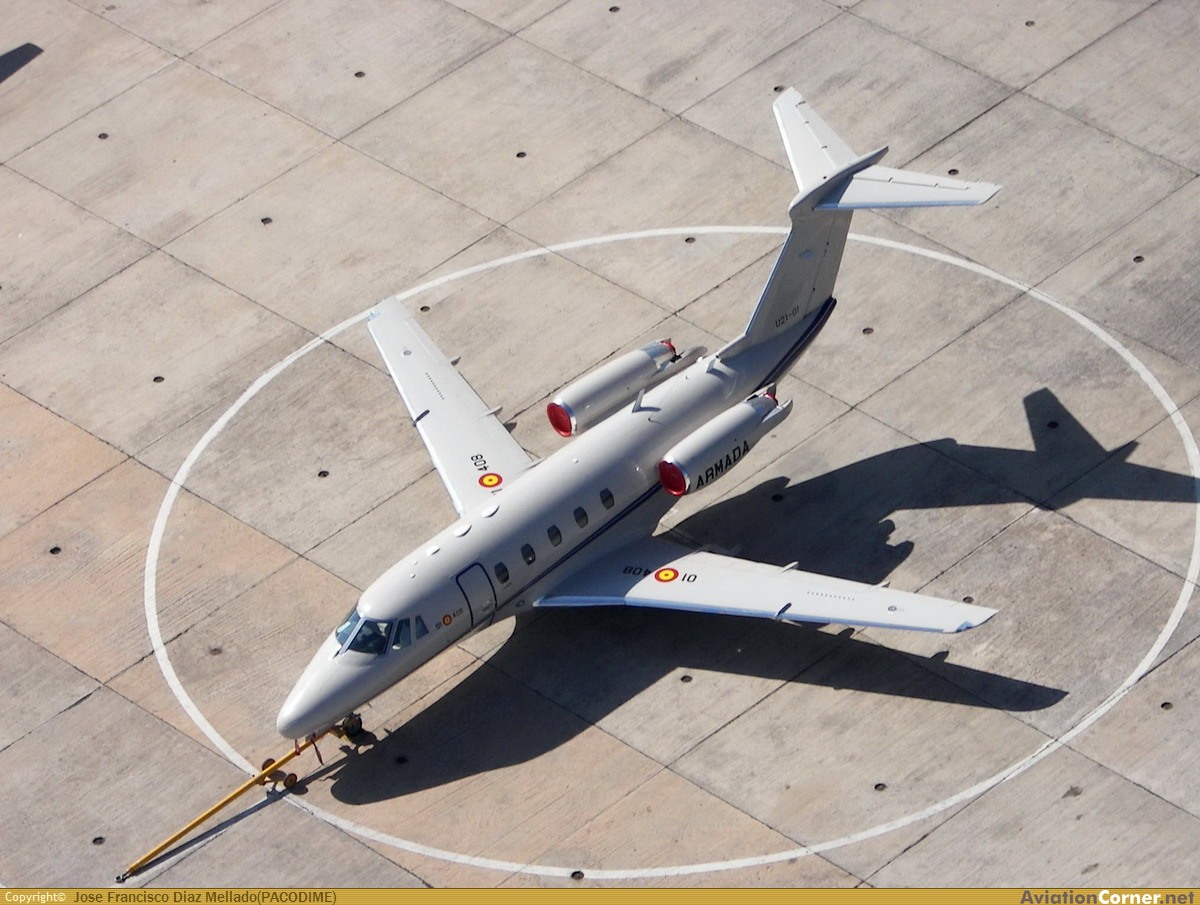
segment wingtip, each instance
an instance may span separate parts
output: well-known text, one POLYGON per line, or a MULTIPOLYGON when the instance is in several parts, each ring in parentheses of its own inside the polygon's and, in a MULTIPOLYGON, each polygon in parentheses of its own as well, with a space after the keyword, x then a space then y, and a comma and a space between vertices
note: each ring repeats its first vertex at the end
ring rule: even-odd
POLYGON ((952 630, 952 633, 959 633, 982 625, 992 618, 998 611, 994 609, 979 607, 972 607, 973 610, 979 611, 979 614, 973 614, 971 618, 965 620, 956 628, 952 630))
POLYGON ((986 203, 992 199, 998 192, 1002 190, 1003 186, 998 184, 986 183, 978 183, 982 191, 987 193, 986 195, 980 203, 986 203))

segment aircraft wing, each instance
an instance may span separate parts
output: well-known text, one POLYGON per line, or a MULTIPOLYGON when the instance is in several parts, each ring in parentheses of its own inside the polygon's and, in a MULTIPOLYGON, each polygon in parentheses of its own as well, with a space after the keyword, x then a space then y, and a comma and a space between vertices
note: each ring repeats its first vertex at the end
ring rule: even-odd
POLYGON ((648 538, 614 552, 569 578, 535 606, 629 605, 805 622, 830 623, 955 633, 984 623, 996 610, 904 592, 688 548, 660 538, 648 538))
POLYGON ((489 408, 400 303, 392 300, 381 304, 368 318, 368 328, 380 352, 459 514, 498 490, 531 465, 533 461, 496 417, 497 409, 489 408))

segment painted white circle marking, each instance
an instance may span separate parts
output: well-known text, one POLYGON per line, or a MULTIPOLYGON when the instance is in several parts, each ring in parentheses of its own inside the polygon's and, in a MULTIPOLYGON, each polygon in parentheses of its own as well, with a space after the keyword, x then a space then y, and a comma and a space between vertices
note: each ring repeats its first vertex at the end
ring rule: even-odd
MULTIPOLYGON (((1023 773, 1082 733, 1113 708, 1151 667, 1168 642, 1187 609, 1200 569, 1200 506, 1184 585, 1167 621, 1146 654, 1119 687, 1057 739, 1050 739, 1029 755, 963 791, 903 817, 836 839, 769 854, 718 861, 652 868, 608 869, 582 869, 589 879, 616 880, 667 877, 759 866, 824 852, 878 836, 918 822, 971 799, 1023 773)), ((157 662, 172 692, 194 723, 230 761, 252 776, 258 771, 219 734, 188 694, 170 661, 160 628, 156 592, 156 570, 166 526, 179 491, 203 453, 247 403, 281 373, 312 350, 369 316, 370 308, 329 329, 266 371, 225 411, 193 447, 169 485, 152 528, 145 565, 144 598, 147 626, 157 662)), ((1158 380, 1132 352, 1094 322, 1037 289, 964 259, 902 243, 851 233, 852 240, 914 254, 952 265, 1017 289, 1076 322, 1119 355, 1144 382, 1168 414, 1184 446, 1192 475, 1200 483, 1200 450, 1180 411, 1158 380)), ((686 235, 787 234, 787 229, 770 227, 705 226, 637 231, 568 242, 516 254, 447 274, 392 297, 402 300, 472 275, 540 256, 618 242, 686 235)), ((480 868, 542 876, 569 877, 575 868, 523 863, 474 856, 435 848, 371 829, 290 795, 284 800, 334 826, 373 841, 424 856, 480 868)))

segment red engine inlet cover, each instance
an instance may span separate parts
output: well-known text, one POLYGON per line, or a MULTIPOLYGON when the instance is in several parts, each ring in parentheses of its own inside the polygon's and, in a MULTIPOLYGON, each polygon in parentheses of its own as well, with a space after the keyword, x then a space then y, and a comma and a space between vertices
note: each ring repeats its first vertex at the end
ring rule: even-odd
POLYGON ((688 480, 681 468, 673 462, 664 460, 659 462, 658 468, 660 483, 671 495, 682 496, 688 491, 688 480))
POLYGON ((671 495, 680 496, 707 486, 733 469, 768 431, 790 412, 791 405, 780 406, 774 396, 767 392, 749 398, 733 406, 700 427, 669 449, 660 460, 658 470, 660 483, 671 495))
POLYGON ((552 402, 547 405, 548 420, 555 431, 564 437, 570 437, 574 431, 571 415, 565 407, 558 403, 552 402))

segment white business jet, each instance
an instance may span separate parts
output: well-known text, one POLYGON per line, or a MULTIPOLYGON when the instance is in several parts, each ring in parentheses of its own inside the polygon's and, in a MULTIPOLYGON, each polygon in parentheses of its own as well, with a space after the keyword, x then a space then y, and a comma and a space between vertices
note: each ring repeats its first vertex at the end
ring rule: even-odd
POLYGON ((790 414, 791 404, 777 399, 776 385, 822 328, 835 306, 833 290, 854 209, 980 204, 999 188, 880 167, 887 147, 857 157, 791 88, 776 99, 774 110, 800 192, 790 205, 791 230, 744 333, 712 355, 700 349, 679 351, 666 339, 618 357, 562 390, 547 407, 550 424, 572 442, 538 463, 533 461, 398 301, 386 300, 372 313, 368 327, 459 514, 458 520, 384 572, 319 648, 280 710, 276 727, 284 737, 300 739, 328 729, 469 633, 528 607, 640 606, 806 622, 954 632, 978 626, 996 612, 989 609, 696 550, 653 535, 661 518, 680 497, 719 480, 748 457, 753 446, 790 414))

